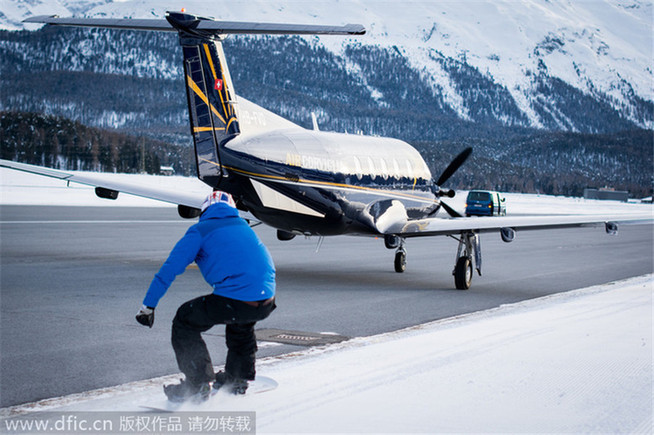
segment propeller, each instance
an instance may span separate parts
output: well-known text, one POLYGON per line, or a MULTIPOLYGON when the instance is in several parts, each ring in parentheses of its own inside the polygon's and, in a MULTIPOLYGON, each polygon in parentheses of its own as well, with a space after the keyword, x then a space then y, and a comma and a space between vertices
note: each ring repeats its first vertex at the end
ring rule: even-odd
MULTIPOLYGON (((450 189, 441 189, 440 186, 442 185, 459 169, 472 153, 472 148, 468 147, 458 155, 454 159, 443 172, 433 186, 434 194, 438 197, 446 196, 452 198, 455 196, 455 191, 450 189)), ((440 204, 451 217, 462 217, 462 215, 445 203, 441 201, 440 204)), ((437 206, 433 211, 428 214, 430 216, 438 210, 437 206)))
POLYGON ((465 162, 472 152, 472 147, 468 147, 455 158, 448 166, 443 172, 439 178, 436 182, 436 186, 441 186, 458 170, 461 165, 465 162))
POLYGON ((459 217, 463 217, 463 216, 444 202, 441 201, 440 205, 444 208, 447 213, 452 217, 458 218, 459 217))

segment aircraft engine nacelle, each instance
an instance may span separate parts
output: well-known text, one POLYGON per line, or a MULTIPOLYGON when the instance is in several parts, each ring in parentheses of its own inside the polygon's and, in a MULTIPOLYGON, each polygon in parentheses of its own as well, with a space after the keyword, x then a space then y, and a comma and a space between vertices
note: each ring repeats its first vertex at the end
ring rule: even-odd
POLYGON ((95 187, 95 192, 98 197, 105 199, 109 199, 113 200, 117 199, 119 192, 115 190, 105 188, 101 187, 95 187))
POLYGON ((605 230, 607 234, 612 235, 617 235, 618 233, 618 225, 614 222, 606 222, 605 225, 605 230))
POLYGON ((179 216, 185 219, 190 219, 198 217, 201 213, 200 209, 183 205, 179 204, 181 205, 178 205, 178 212, 179 216))
POLYGON ((295 234, 279 229, 277 231, 277 239, 281 241, 288 241, 292 240, 295 236, 295 234))
POLYGON ((395 228, 401 229, 405 225, 408 220, 407 211, 401 201, 394 200, 384 200, 378 201, 367 206, 363 211, 362 216, 368 219, 370 226, 380 233, 392 233, 395 228))

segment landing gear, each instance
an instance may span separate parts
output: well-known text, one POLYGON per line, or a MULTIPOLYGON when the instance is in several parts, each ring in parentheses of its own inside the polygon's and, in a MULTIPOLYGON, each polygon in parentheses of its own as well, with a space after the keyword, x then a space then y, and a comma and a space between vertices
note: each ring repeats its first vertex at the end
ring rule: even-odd
POLYGON ((385 247, 388 249, 396 249, 394 263, 394 268, 395 272, 399 273, 403 273, 406 268, 406 251, 403 246, 404 246, 404 239, 396 235, 388 234, 384 236, 385 247))
POLYGON ((459 257, 456 263, 454 271, 455 285, 457 289, 462 290, 466 290, 470 288, 472 279, 473 271, 472 262, 471 258, 467 257, 459 257))
POLYGON ((460 290, 466 290, 470 288, 473 274, 473 266, 481 277, 481 249, 479 235, 471 231, 461 232, 461 238, 457 239, 459 242, 457 253, 457 258, 453 272, 456 288, 460 290))
MULTIPOLYGON (((475 268, 481 277, 481 266, 482 262, 481 253, 481 244, 479 235, 473 231, 462 231, 460 237, 450 236, 459 242, 458 246, 453 274, 456 288, 460 290, 465 290, 470 289, 475 268)), ((396 249, 394 260, 394 270, 398 273, 403 273, 406 269, 406 259, 407 253, 404 247, 404 238, 394 235, 387 235, 384 237, 386 249, 396 249)))
POLYGON ((405 271, 406 267, 406 251, 401 247, 396 251, 395 255, 394 266, 395 272, 399 273, 403 273, 405 271))

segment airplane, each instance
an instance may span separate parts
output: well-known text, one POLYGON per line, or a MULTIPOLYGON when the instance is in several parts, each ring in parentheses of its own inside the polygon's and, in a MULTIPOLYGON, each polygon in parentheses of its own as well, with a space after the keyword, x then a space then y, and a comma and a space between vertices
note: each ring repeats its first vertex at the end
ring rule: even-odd
MULTIPOLYGON (((417 149, 398 139, 321 131, 313 117, 313 130, 303 128, 243 98, 236 95, 221 42, 230 34, 364 35, 365 27, 354 24, 339 26, 309 25, 220 21, 183 12, 167 12, 164 19, 123 19, 63 18, 55 16, 37 16, 26 19, 25 23, 43 23, 52 25, 177 32, 183 53, 183 62, 191 133, 194 143, 198 178, 210 187, 231 193, 239 209, 252 225, 262 222, 276 229, 278 240, 289 241, 297 235, 320 236, 349 235, 382 237, 386 248, 395 250, 394 270, 400 274, 406 267, 406 241, 411 238, 442 235, 454 238, 458 245, 453 273, 456 289, 470 289, 474 269, 481 276, 481 233, 499 232, 503 241, 509 243, 515 239, 517 231, 603 225, 607 233, 616 235, 619 222, 652 222, 652 216, 515 216, 466 218, 441 199, 455 196, 454 190, 442 188, 472 153, 471 147, 463 150, 435 180, 417 149), (446 218, 437 216, 442 210, 447 214, 446 218)), ((180 191, 173 192, 111 182, 85 174, 80 174, 2 160, 0 166, 94 186, 96 195, 113 200, 122 192, 177 204, 180 217, 191 218, 199 216, 203 198, 180 191)))

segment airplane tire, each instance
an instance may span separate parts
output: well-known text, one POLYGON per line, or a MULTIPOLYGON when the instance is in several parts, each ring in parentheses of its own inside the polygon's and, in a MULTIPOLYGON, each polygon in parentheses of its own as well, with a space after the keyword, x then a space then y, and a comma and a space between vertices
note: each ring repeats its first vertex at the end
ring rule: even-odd
POLYGON ((463 256, 465 257, 459 257, 456 264, 454 273, 455 279, 455 285, 458 290, 466 290, 470 288, 473 274, 472 262, 469 257, 463 256))
POLYGON ((403 273, 405 271, 406 267, 406 253, 402 251, 398 251, 397 253, 396 251, 394 263, 395 272, 399 273, 403 273))

